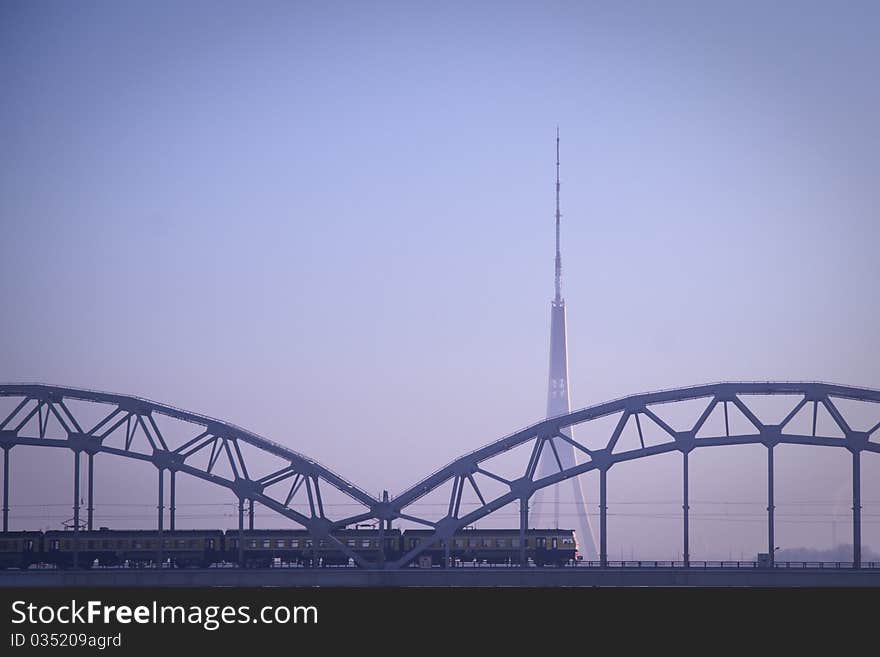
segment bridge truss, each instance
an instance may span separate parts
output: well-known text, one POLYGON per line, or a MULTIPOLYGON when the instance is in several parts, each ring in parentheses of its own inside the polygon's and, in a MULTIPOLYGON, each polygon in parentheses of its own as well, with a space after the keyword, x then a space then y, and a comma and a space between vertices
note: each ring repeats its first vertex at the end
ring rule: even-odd
POLYGON ((510 504, 519 504, 521 560, 525 564, 525 543, 530 499, 537 491, 596 470, 599 476, 599 561, 607 565, 607 475, 615 464, 677 451, 682 457, 682 541, 685 566, 690 563, 688 457, 693 450, 717 446, 754 444, 766 447, 768 553, 772 564, 774 552, 774 447, 783 444, 836 447, 851 452, 852 472, 853 566, 861 565, 861 453, 880 453, 880 421, 865 426, 850 406, 858 404, 872 417, 880 417, 880 391, 825 383, 755 382, 711 384, 628 396, 540 422, 458 458, 396 496, 376 498, 309 457, 231 424, 136 397, 45 385, 0 385, 0 397, 13 397, 17 403, 11 413, 0 420, 0 446, 4 455, 3 530, 8 530, 10 451, 20 445, 69 449, 74 455, 74 532, 80 531, 80 460, 87 456, 87 528, 93 528, 93 457, 100 453, 152 463, 158 471, 158 531, 164 531, 164 476, 170 476, 170 529, 175 529, 175 478, 179 472, 230 490, 238 500, 239 533, 244 532, 246 504, 250 505, 248 524, 253 529, 253 506, 256 502, 307 529, 315 540, 326 540, 362 567, 400 568, 408 564, 433 545, 444 545, 447 552, 454 533, 510 504), (393 562, 371 564, 332 535, 332 531, 370 520, 377 521, 381 532, 389 530, 394 520, 405 520, 430 528, 432 533, 393 562), (320 490, 329 486, 357 502, 364 511, 347 517, 329 518, 320 490), (284 461, 281 466, 258 477, 250 472, 242 446, 249 445, 284 461), (763 395, 780 395, 791 405, 780 421, 769 424, 754 407, 763 395), (438 518, 412 510, 428 495, 450 488, 445 514, 438 518), (694 421, 673 427, 664 408, 694 401, 701 409, 694 421), (173 443, 160 427, 160 417, 176 419, 190 428, 192 434, 173 443), (498 457, 514 451, 522 455, 516 463, 516 477, 501 473, 492 465, 498 457), (101 405, 98 422, 83 423, 71 402, 101 405), (571 444, 580 459, 566 468, 556 452, 554 438, 571 444), (541 477, 536 468, 545 449, 552 454, 558 470, 541 477), (480 499, 475 509, 465 511, 461 502, 466 489, 480 499), (290 502, 304 490, 308 500, 307 513, 296 510, 290 502), (223 459, 232 475, 220 476, 214 468, 223 459), (60 435, 48 435, 49 417, 62 429, 60 435), (639 438, 637 446, 620 440, 626 431, 639 438), (576 441, 564 429, 577 426, 576 441), (817 421, 820 415, 831 419, 821 427, 817 421), (735 425, 730 420, 735 412, 741 421, 735 425), (485 482, 494 484, 491 495, 485 482))

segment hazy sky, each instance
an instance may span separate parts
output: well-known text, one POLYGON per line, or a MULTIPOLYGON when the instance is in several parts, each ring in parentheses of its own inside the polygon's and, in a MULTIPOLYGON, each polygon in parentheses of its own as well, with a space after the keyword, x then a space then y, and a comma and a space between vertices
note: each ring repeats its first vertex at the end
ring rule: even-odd
MULTIPOLYGON (((319 459, 374 493, 398 491, 456 455, 539 419, 544 412, 553 262, 553 162, 556 125, 562 135, 563 289, 567 304, 572 404, 577 408, 633 392, 720 380, 808 379, 880 388, 877 287, 880 192, 880 4, 873 2, 614 2, 351 3, 257 2, 3 2, 0 8, 0 151, 0 381, 42 381, 139 395, 229 420, 319 459)), ((663 462, 644 462, 630 498, 669 475, 663 462)), ((721 463, 730 499, 762 499, 721 463)), ((706 551, 740 549, 737 539, 710 538, 706 551)), ((846 458, 826 488, 846 491, 846 458)), ((819 467, 826 454, 807 450, 802 468, 819 467)), ((761 481, 761 458, 741 466, 761 481)), ((678 541, 678 524, 668 522, 668 544, 678 541)), ((815 545, 832 542, 825 526, 815 545)))

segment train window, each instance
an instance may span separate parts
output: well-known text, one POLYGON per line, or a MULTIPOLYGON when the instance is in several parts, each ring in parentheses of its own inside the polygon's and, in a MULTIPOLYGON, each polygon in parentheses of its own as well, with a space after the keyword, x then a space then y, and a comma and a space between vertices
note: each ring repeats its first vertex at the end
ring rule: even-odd
POLYGON ((347 542, 347 546, 350 547, 356 547, 356 540, 354 539, 348 539, 347 542))
POLYGON ((292 539, 290 542, 291 547, 294 548, 298 548, 299 546, 299 540, 297 539, 292 539))
POLYGON ((362 543, 362 547, 369 548, 367 547, 371 547, 371 543, 370 539, 363 539, 361 545, 362 543))
POLYGON ((255 539, 250 539, 248 543, 248 546, 251 548, 256 548, 257 546, 257 540, 255 539))
POLYGON ((511 540, 511 546, 514 547, 520 547, 520 539, 518 538, 514 538, 512 539, 511 540))
POLYGON ((87 543, 87 548, 91 550, 95 549, 95 541, 93 540, 88 540, 87 543))
POLYGON ((557 549, 558 547, 558 539, 555 537, 553 537, 552 540, 552 549, 557 549))
POLYGON ((262 547, 265 548, 271 548, 271 540, 269 539, 263 539, 262 543, 262 547))
POLYGON ((417 538, 411 538, 410 541, 410 548, 414 548, 419 545, 419 539, 417 538))
POLYGON ((285 540, 283 539, 277 539, 276 542, 276 548, 284 548, 285 546, 285 540))
POLYGON ((71 542, 70 540, 67 540, 63 541, 64 548, 65 550, 69 550, 71 547, 71 542))
POLYGON ((324 547, 326 546, 326 542, 324 539, 320 539, 319 542, 319 547, 323 548, 324 547))
POLYGON ((117 540, 117 548, 120 549, 124 549, 126 546, 126 541, 122 540, 117 540))
POLYGON ((482 542, 483 543, 483 547, 487 548, 492 547, 492 539, 488 538, 484 538, 482 542))
POLYGON ((215 545, 215 541, 213 538, 209 538, 205 540, 205 545, 207 549, 214 549, 215 545))
POLYGON ((231 548, 236 549, 238 548, 238 539, 234 538, 232 540, 231 538, 230 546, 231 548))
POLYGON ((310 548, 314 545, 313 544, 311 539, 305 539, 304 542, 304 547, 309 548, 310 548))
POLYGON ((473 539, 469 539, 469 546, 472 547, 478 547, 479 543, 478 539, 472 538, 473 539))
POLYGON ((495 543, 495 547, 500 548, 506 547, 506 540, 504 539, 496 539, 495 543))
POLYGON ((454 547, 458 548, 462 548, 465 547, 465 540, 463 539, 454 539, 454 547))
POLYGON ((163 549, 167 549, 172 547, 173 543, 168 539, 164 539, 161 541, 162 547, 163 549))
POLYGON ((570 537, 563 537, 562 540, 562 545, 565 546, 570 546, 574 545, 574 539, 570 537))
POLYGON ((112 542, 108 540, 104 540, 103 542, 102 540, 102 548, 105 549, 111 549, 112 547, 112 542))
POLYGON ((32 551, 33 549, 34 543, 33 539, 26 539, 24 542, 24 551, 32 551))

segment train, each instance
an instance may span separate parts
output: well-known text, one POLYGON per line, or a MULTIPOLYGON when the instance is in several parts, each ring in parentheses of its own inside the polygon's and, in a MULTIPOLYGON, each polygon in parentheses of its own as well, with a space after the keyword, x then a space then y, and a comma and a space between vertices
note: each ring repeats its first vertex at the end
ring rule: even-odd
MULTIPOLYGON (((289 565, 308 567, 346 566, 351 564, 350 556, 329 538, 316 541, 307 530, 285 529, 223 530, 116 530, 103 527, 97 530, 75 532, 71 530, 0 532, 0 568, 27 568, 37 563, 61 568, 122 567, 154 567, 160 563, 167 567, 185 568, 189 567, 204 568, 229 565, 248 568, 260 568, 289 565)), ((468 562, 482 564, 518 564, 521 558, 520 529, 482 529, 468 528, 455 532, 448 546, 440 540, 422 550, 413 565, 420 567, 451 567, 468 562)), ((345 528, 330 533, 333 538, 369 563, 392 562, 419 546, 434 533, 428 529, 389 529, 383 532, 376 528, 345 528)), ((574 531, 569 529, 527 529, 525 535, 525 557, 536 566, 562 566, 578 559, 574 531)))

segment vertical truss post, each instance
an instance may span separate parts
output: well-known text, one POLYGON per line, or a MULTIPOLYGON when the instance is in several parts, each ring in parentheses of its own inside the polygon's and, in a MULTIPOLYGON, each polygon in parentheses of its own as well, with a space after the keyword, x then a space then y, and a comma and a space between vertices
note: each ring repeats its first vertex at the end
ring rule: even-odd
POLYGON ((683 512, 683 560, 685 568, 690 565, 689 540, 689 469, 688 460, 689 452, 685 451, 683 453, 683 502, 682 506, 683 512))
POLYGON ((857 569, 861 567, 861 499, 860 482, 861 478, 860 457, 860 451, 854 449, 852 463, 852 484, 853 488, 852 493, 853 529, 853 567, 857 569))
POLYGON ((93 531, 94 496, 94 483, 93 479, 94 463, 94 453, 88 453, 88 485, 87 528, 88 531, 93 531))
MULTIPOLYGON (((385 520, 381 518, 378 519, 379 535, 379 567, 384 570, 386 557, 385 530, 385 520)), ((387 490, 383 490, 382 499, 383 503, 387 503, 389 499, 388 492, 387 490)))
POLYGON ((528 525, 528 507, 529 497, 522 497, 520 500, 520 525, 519 530, 520 546, 520 566, 524 568, 528 566, 527 557, 526 542, 527 538, 526 537, 528 525))
POLYGON ((254 528, 254 500, 252 497, 249 501, 248 520, 248 529, 252 531, 254 528))
POLYGON ((176 503, 176 470, 172 469, 170 471, 170 485, 169 528, 173 533, 176 527, 175 523, 176 503))
POLYGON ((773 445, 768 446, 768 458, 767 462, 768 472, 768 503, 767 507, 768 517, 768 542, 769 562, 772 568, 775 563, 775 547, 774 524, 774 458, 773 445))
POLYGON ((73 519, 74 523, 74 539, 73 566, 78 568, 79 562, 79 526, 80 504, 80 452, 74 449, 74 502, 73 509, 74 515, 73 519))
POLYGON ((600 564, 603 568, 607 566, 607 474, 607 468, 603 466, 600 470, 600 531, 600 564))
POLYGON ((238 552, 239 566, 244 568, 244 499, 239 496, 238 513, 238 552))
POLYGON ((6 445, 3 450, 4 452, 4 476, 3 499, 3 531, 8 532, 9 496, 9 468, 10 448, 6 445))
POLYGON ((158 502, 157 506, 158 514, 157 524, 158 534, 158 567, 162 569, 164 553, 164 539, 163 535, 164 529, 164 469, 160 467, 158 470, 158 502))

